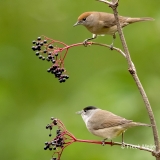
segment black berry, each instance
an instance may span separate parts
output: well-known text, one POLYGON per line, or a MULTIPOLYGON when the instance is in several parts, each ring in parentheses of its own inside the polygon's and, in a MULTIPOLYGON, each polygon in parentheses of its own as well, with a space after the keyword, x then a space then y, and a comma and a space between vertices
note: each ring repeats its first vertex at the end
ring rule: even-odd
POLYGON ((33 44, 37 44, 36 43, 35 39, 34 41, 32 41, 33 44))
POLYGON ((48 47, 48 48, 53 49, 54 48, 53 45, 50 44, 48 47))
POLYGON ((46 45, 47 41, 48 40, 43 40, 43 44, 44 42, 46 45))
POLYGON ((41 39, 41 37, 38 37, 37 40, 40 41, 41 39))

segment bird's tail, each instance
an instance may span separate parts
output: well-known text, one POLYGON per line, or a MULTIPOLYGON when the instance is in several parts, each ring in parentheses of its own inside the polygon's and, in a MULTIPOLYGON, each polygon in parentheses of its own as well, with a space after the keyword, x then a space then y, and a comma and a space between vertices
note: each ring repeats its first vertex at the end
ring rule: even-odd
POLYGON ((138 126, 144 126, 151 127, 152 125, 151 124, 147 124, 138 122, 131 122, 130 125, 131 123, 131 127, 138 126))
POLYGON ((140 18, 128 18, 127 17, 126 22, 130 24, 133 23, 143 21, 153 21, 155 19, 148 17, 144 17, 140 18))

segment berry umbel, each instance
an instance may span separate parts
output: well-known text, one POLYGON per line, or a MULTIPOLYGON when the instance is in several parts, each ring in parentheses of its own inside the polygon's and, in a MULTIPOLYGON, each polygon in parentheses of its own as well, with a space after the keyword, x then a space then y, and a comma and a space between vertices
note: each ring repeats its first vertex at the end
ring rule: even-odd
POLYGON ((49 124, 47 124, 46 129, 49 129, 50 131, 49 135, 50 137, 52 136, 51 131, 54 128, 52 127, 57 127, 55 134, 55 137, 51 140, 47 142, 45 142, 44 150, 48 150, 53 151, 52 159, 50 160, 60 160, 61 155, 65 147, 66 147, 72 143, 75 141, 73 141, 74 137, 71 133, 68 132, 63 124, 60 120, 53 117, 51 117, 52 122, 49 124))
POLYGON ((65 47, 68 46, 62 42, 61 42, 54 40, 51 39, 44 36, 42 37, 38 37, 37 40, 32 41, 33 44, 32 49, 34 52, 35 50, 35 55, 40 59, 44 61, 45 60, 52 63, 51 67, 48 70, 47 68, 47 72, 52 74, 57 78, 60 83, 65 82, 69 77, 66 73, 66 71, 64 67, 64 60, 68 51, 69 50, 65 47), (61 44, 62 48, 58 47, 58 45, 60 46, 61 44))

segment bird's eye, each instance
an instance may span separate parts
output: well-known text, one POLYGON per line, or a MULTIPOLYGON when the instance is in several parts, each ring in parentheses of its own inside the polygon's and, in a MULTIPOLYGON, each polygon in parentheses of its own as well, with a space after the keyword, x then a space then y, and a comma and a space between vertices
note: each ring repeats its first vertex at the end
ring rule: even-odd
POLYGON ((87 19, 85 18, 81 19, 84 21, 87 19))

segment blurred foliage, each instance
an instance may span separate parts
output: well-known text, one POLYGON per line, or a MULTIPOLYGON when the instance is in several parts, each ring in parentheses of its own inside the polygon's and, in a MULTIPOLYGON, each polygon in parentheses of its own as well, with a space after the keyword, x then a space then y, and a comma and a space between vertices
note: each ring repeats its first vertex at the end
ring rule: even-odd
MULTIPOLYGON (((89 0, 90 1, 42 0, 32 0, 27 1, 19 0, 1 0, 0 5, 0 31, 1 35, 0 44, 0 52, 1 56, 0 61, 0 127, 1 125, 0 159, 25 160, 39 159, 48 160, 51 158, 52 152, 43 151, 43 146, 45 141, 49 140, 48 133, 45 129, 45 125, 50 122, 50 117, 54 116, 62 120, 68 130, 72 132, 77 138, 88 139, 101 139, 90 134, 87 130, 81 118, 74 113, 88 105, 93 105, 113 112, 126 118, 141 122, 150 123, 143 101, 132 78, 127 71, 127 64, 124 58, 116 52, 102 47, 94 46, 85 48, 83 46, 70 49, 65 62, 65 66, 71 78, 66 83, 60 84, 52 75, 47 73, 46 71, 50 64, 39 60, 31 49, 31 42, 37 37, 42 35, 65 42, 69 44, 80 42, 92 35, 83 27, 72 27, 76 21, 79 14, 85 11, 101 11, 112 12, 105 4, 89 0)), ((160 121, 158 120, 160 112, 158 107, 160 103, 159 93, 160 87, 160 62, 159 48, 160 42, 160 23, 159 0, 152 1, 148 0, 144 1, 121 1, 118 9, 120 15, 135 17, 154 17, 156 20, 152 22, 136 23, 125 28, 124 32, 131 55, 137 69, 138 74, 150 100, 157 122, 158 127, 160 128, 160 121)), ((97 160, 112 159, 116 159, 119 154, 125 159, 154 159, 150 153, 133 149, 122 149, 116 146, 112 147, 108 146, 103 147, 96 145, 75 143, 67 148, 62 155, 62 159, 75 159, 79 160, 88 159, 97 160)), ((125 134, 125 141, 129 143, 138 144, 154 144, 151 129, 143 127, 129 129, 125 134)), ((94 41, 110 44, 112 37, 106 36, 104 37, 99 37, 94 41)), ((118 35, 114 46, 122 48, 118 35)), ((120 137, 114 141, 121 141, 120 137)))

